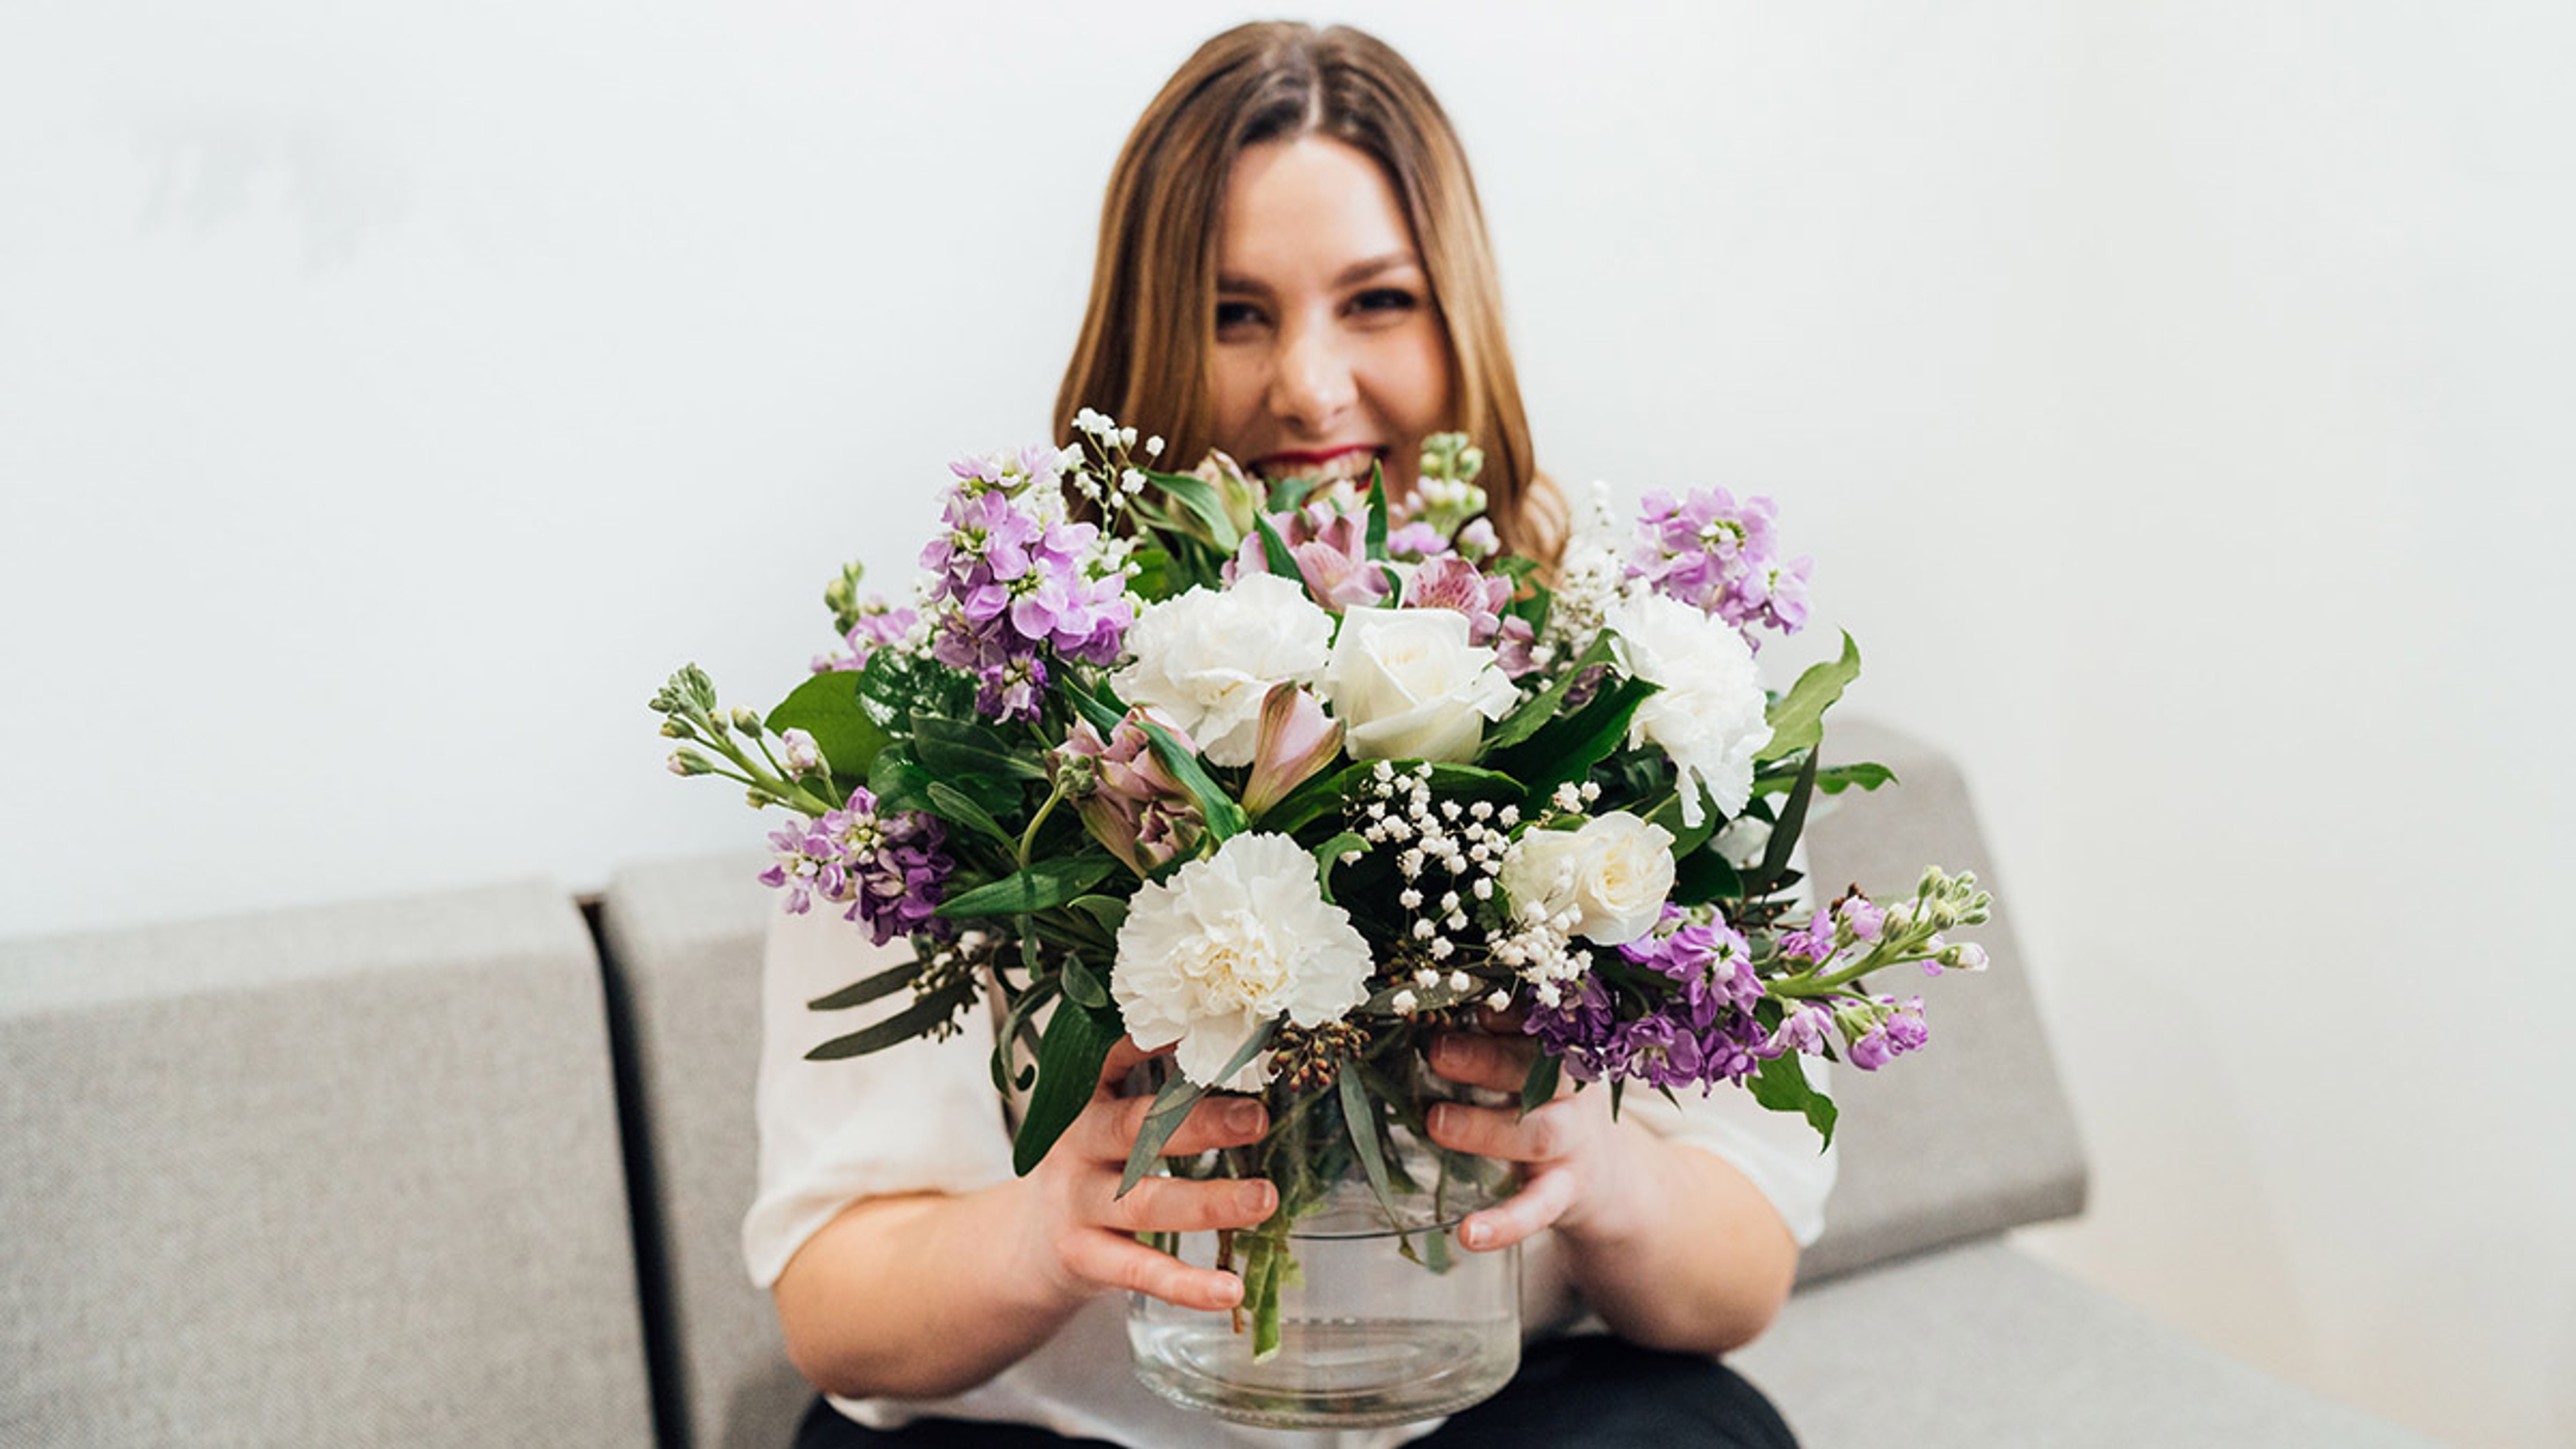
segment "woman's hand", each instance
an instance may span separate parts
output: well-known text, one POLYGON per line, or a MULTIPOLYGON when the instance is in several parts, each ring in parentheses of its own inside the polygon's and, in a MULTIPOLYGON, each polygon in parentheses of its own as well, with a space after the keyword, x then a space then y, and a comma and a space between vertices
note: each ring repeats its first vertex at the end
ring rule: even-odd
MULTIPOLYGON (((1522 1115, 1516 1103, 1496 1108, 1449 1102, 1432 1107, 1427 1123, 1432 1139, 1441 1147, 1525 1164, 1523 1188, 1507 1201, 1467 1217, 1458 1239, 1468 1250, 1488 1251, 1519 1243, 1551 1224, 1575 1235, 1599 1228, 1636 1190, 1645 1173, 1637 1130, 1613 1122, 1605 1090, 1575 1093, 1566 1081, 1555 1098, 1522 1115)), ((1538 1054, 1538 1043, 1521 1033, 1518 1016, 1484 1012, 1478 1030, 1450 1032, 1435 1039, 1429 1058, 1433 1071, 1453 1082, 1518 1095, 1538 1054)))
MULTIPOLYGON (((1117 1089, 1136 1065, 1152 1056, 1125 1037, 1111 1049, 1093 1098, 1029 1177, 1022 1246, 1068 1304, 1108 1291, 1137 1291, 1185 1308, 1222 1311, 1239 1304, 1244 1286, 1235 1274, 1192 1266, 1137 1241, 1134 1234, 1250 1228, 1264 1221, 1278 1206, 1275 1186, 1261 1179, 1195 1181, 1164 1176, 1146 1176, 1122 1200, 1117 1186, 1153 1098, 1119 1095, 1117 1089)), ((1163 1149, 1170 1157, 1256 1142, 1269 1126, 1263 1104, 1251 1098, 1211 1095, 1200 1100, 1163 1149)))

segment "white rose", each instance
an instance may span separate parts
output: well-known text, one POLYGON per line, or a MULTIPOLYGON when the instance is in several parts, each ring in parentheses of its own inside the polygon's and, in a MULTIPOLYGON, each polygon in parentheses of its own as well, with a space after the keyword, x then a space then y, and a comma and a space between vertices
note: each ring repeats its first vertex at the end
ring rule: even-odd
POLYGON ((1112 675, 1112 684, 1128 703, 1152 707, 1188 735, 1212 763, 1230 766, 1249 765, 1254 759, 1260 709, 1269 687, 1282 681, 1310 684, 1329 657, 1332 617, 1308 600, 1299 583, 1269 574, 1247 575, 1223 591, 1198 588, 1146 609, 1125 637, 1134 663, 1112 675))
POLYGON ((1772 736, 1766 718, 1767 702, 1750 649, 1736 629, 1684 603, 1659 594, 1639 592, 1611 605, 1603 623, 1618 636, 1614 647, 1622 671, 1661 687, 1640 706, 1632 721, 1629 744, 1652 743, 1665 752, 1676 770, 1684 823, 1695 827, 1703 816, 1699 794, 1703 787, 1723 815, 1739 815, 1749 800, 1755 755, 1772 736))
POLYGON ((1323 674, 1323 688, 1346 732, 1345 749, 1353 760, 1394 759, 1461 761, 1473 758, 1486 720, 1502 718, 1518 701, 1518 692, 1498 667, 1494 649, 1470 644, 1467 616, 1448 609, 1354 609, 1347 611, 1323 674))
POLYGON ((1265 1023, 1282 1015, 1308 1029, 1338 1020, 1366 999, 1373 962, 1369 946, 1342 909, 1323 900, 1313 857, 1288 836, 1238 833, 1212 856, 1185 864, 1168 879, 1140 886, 1118 935, 1110 989, 1132 1038, 1148 1051, 1177 1041, 1176 1063, 1191 1082, 1232 1090, 1257 1091, 1272 1075, 1269 1058, 1261 1053, 1221 1084, 1213 1079, 1244 1041, 1265 1023))
POLYGON ((1516 912, 1537 904, 1550 918, 1571 909, 1576 918, 1570 933, 1606 946, 1625 945, 1655 927, 1675 881, 1672 833, 1623 810, 1596 817, 1573 831, 1531 829, 1510 847, 1501 869, 1501 882, 1516 912))

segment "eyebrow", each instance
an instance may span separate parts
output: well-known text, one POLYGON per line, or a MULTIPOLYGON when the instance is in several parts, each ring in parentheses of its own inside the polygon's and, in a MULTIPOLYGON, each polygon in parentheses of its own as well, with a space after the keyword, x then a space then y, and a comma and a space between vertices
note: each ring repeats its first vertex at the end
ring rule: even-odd
MULTIPOLYGON (((1333 288, 1337 290, 1357 285, 1389 271, 1420 266, 1419 260, 1411 250, 1388 253, 1359 261, 1344 269, 1333 281, 1333 288)), ((1220 292, 1268 295, 1271 290, 1265 285, 1252 279, 1231 275, 1220 275, 1217 285, 1220 292)))

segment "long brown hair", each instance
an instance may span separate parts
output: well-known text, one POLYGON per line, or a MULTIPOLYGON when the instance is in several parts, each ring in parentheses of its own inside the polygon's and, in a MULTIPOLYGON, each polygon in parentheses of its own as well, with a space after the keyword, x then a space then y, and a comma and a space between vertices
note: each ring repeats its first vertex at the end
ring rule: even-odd
POLYGON ((1061 431, 1085 405, 1168 437, 1167 458, 1187 467, 1213 444, 1208 359, 1214 345, 1217 251, 1225 181, 1237 153, 1263 142, 1320 134, 1351 144, 1380 163, 1402 201, 1442 320, 1453 370, 1453 422, 1483 450, 1491 520, 1506 548, 1552 563, 1562 549, 1567 521, 1563 497, 1535 465, 1529 431, 1504 333, 1500 291, 1481 208, 1462 147, 1449 120, 1419 75, 1390 46, 1357 29, 1259 21, 1226 31, 1201 45, 1148 105, 1122 148, 1106 194, 1087 316, 1057 399, 1055 421, 1061 431))

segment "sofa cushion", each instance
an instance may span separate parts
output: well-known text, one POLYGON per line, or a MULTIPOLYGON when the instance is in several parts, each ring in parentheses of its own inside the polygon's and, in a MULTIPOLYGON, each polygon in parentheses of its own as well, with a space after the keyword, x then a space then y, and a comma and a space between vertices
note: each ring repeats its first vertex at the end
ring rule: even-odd
POLYGON ((558 888, 535 882, 414 899, 0 943, 0 1363, 0 1443, 57 1446, 159 1444, 639 1445, 652 1436, 609 1058, 595 958, 576 910, 558 888))
POLYGON ((1838 719, 1826 734, 1827 762, 1876 761, 1894 769, 1900 782, 1871 793, 1819 798, 1805 838, 1816 895, 1827 900, 1855 882, 1881 901, 1910 896, 1925 865, 1975 872, 1999 899, 1995 920, 1970 935, 1989 949, 1990 970, 1933 981, 1893 972, 1878 977, 1878 990, 1925 997, 1930 1046, 1873 1074, 1838 1066, 1831 1089, 1840 1107, 1840 1174, 1826 1212, 1827 1232, 1801 1257, 1801 1282, 1821 1281, 1886 1259, 2080 1211, 2086 1182, 2080 1140, 2043 1031, 2024 959, 2011 932, 2014 898, 1999 884, 1964 783, 1955 764, 1923 744, 1884 727, 1838 719))
POLYGON ((761 1042, 760 1005, 763 936, 778 895, 755 880, 766 859, 746 854, 620 870, 601 904, 601 926, 636 1156, 653 1357, 667 1443, 707 1449, 786 1445, 814 1392, 786 1361, 782 1335, 767 1294, 751 1286, 741 1255, 741 1222, 756 1190, 757 1146, 754 1093, 761 1042))
POLYGON ((1772 1397, 1804 1443, 1850 1449, 2059 1449, 2072 1445, 2149 1449, 2416 1449, 2431 1442, 2264 1375, 1992 1239, 1878 1267, 1800 1292, 1768 1334, 1728 1360, 1772 1397))

